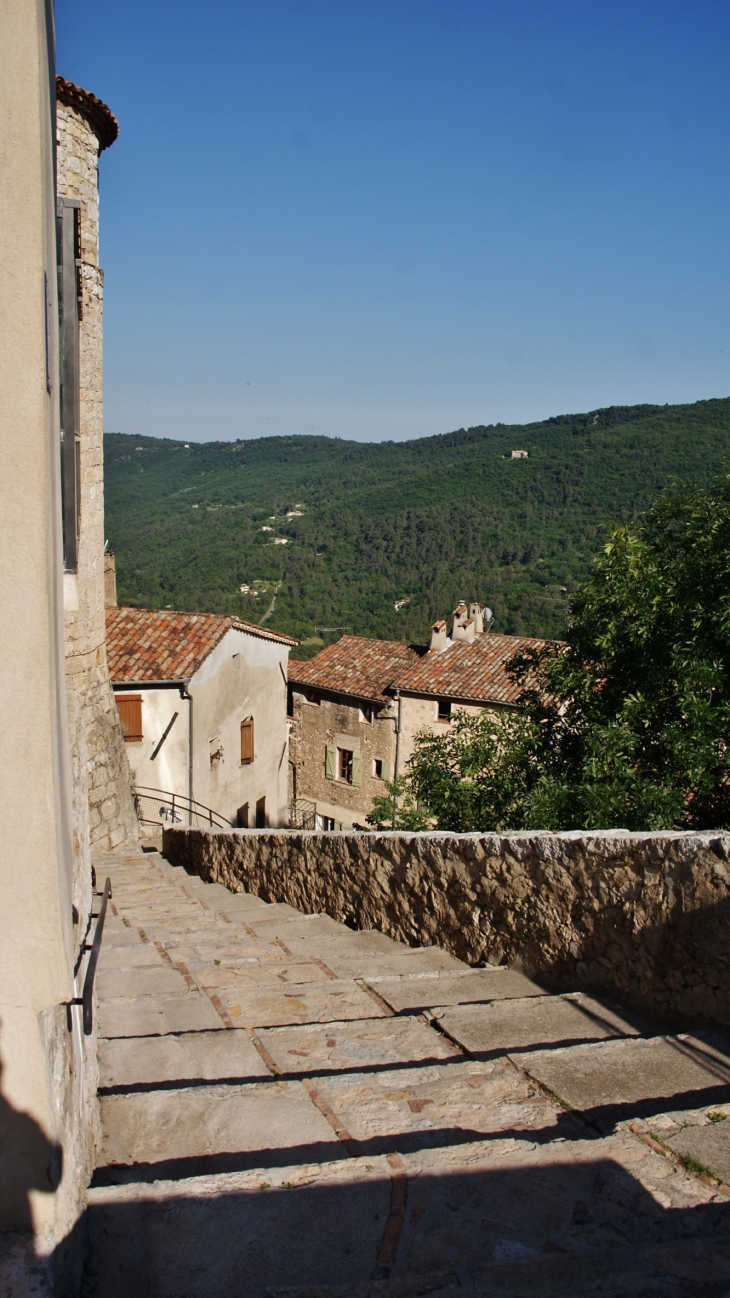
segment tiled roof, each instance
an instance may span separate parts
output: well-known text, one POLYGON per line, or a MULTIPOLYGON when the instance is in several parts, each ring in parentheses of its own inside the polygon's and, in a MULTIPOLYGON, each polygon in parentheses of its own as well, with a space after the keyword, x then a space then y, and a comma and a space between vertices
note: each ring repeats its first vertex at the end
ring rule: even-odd
POLYGON ((506 664, 515 653, 532 648, 542 648, 551 642, 539 639, 490 633, 476 635, 472 642, 456 641, 444 651, 430 651, 408 670, 402 673, 396 682, 404 691, 488 703, 517 704, 519 700, 519 687, 505 670, 506 664))
POLYGON ((262 638, 289 645, 298 643, 290 637, 223 615, 116 607, 106 609, 107 655, 111 677, 113 682, 190 679, 229 629, 237 629, 262 638))
POLYGON ((101 152, 116 140, 119 130, 118 121, 106 104, 91 93, 57 75, 56 80, 57 101, 85 116, 98 138, 101 152))
POLYGON ((409 667, 416 664, 425 650, 402 642, 383 641, 345 635, 335 644, 328 646, 307 662, 289 661, 289 680, 294 683, 350 695, 364 699, 378 700, 384 698, 386 689, 409 667))

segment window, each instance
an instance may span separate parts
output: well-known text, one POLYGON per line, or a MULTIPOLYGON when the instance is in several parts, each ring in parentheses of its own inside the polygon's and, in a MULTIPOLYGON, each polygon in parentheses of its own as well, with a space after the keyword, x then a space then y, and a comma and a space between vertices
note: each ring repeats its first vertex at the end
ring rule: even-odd
POLYGON ((437 716, 438 720, 447 722, 451 720, 451 701, 447 699, 439 699, 437 716))
POLYGON ((372 723, 372 717, 373 713, 371 704, 361 704, 359 710, 359 718, 360 722, 368 723, 368 724, 372 723))
POLYGON ((373 764, 373 774, 374 778, 390 782, 391 776, 390 762, 384 759, 374 759, 373 764))
POLYGON ((254 760, 254 719, 251 717, 241 721, 241 764, 244 765, 252 764, 254 760))
POLYGON ((116 702, 119 714, 123 737, 126 742, 139 742, 143 740, 142 721, 142 695, 116 695, 116 702))
POLYGON ((266 808, 266 800, 264 796, 256 801, 256 829, 263 829, 267 827, 266 808))
POLYGON ((317 692, 313 690, 307 690, 305 696, 308 702, 314 704, 318 706, 321 704, 321 695, 317 692))
POLYGON ((237 827, 249 829, 249 806, 248 802, 237 809, 237 827))
POLYGON ((317 814, 315 823, 316 825, 316 829, 322 831, 335 831, 335 822, 334 818, 317 814))
POLYGON ((353 752, 345 749, 338 749, 338 778, 351 784, 353 771, 353 752))

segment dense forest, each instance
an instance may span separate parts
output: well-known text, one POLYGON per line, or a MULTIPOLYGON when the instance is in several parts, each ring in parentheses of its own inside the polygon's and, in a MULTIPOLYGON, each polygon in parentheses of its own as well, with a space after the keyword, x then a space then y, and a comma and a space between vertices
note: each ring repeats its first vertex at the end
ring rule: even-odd
POLYGON ((116 555, 119 603, 232 613, 288 632, 306 641, 305 654, 345 629, 357 635, 425 641, 431 621, 448 614, 459 598, 477 598, 491 605, 499 632, 553 636, 563 632, 567 597, 589 573, 610 525, 639 517, 662 490, 678 479, 707 487, 730 460, 730 398, 679 406, 614 407, 522 426, 481 426, 408 442, 370 444, 310 436, 198 443, 110 434, 105 437, 106 528, 116 555), (528 458, 510 458, 514 449, 527 450, 528 458))

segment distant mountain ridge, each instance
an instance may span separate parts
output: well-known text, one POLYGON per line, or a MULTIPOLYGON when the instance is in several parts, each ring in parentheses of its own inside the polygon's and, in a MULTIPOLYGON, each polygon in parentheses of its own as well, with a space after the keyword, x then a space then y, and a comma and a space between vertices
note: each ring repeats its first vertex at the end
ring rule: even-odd
POLYGON ((315 436, 276 437, 249 441, 192 443, 111 433, 105 436, 106 530, 116 554, 120 602, 231 613, 258 623, 278 595, 267 625, 307 639, 324 625, 376 637, 424 641, 431 622, 447 613, 460 598, 479 598, 493 607, 496 631, 558 637, 563 631, 566 596, 588 572, 612 522, 634 519, 676 478, 708 486, 730 461, 730 397, 682 405, 614 407, 522 425, 481 426, 406 442, 360 443, 315 436), (529 451, 527 459, 510 459, 515 448, 529 451), (396 612, 395 601, 410 601, 396 612))

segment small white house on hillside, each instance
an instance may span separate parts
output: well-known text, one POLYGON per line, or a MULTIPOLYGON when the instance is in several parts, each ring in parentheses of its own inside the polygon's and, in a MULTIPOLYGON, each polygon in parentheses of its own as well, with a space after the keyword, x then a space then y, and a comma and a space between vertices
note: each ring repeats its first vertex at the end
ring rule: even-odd
POLYGON ((183 796, 209 807, 229 822, 245 827, 279 827, 287 824, 288 731, 286 710, 288 653, 296 641, 284 635, 222 615, 109 607, 107 611, 107 651, 109 667, 135 785, 183 796))

